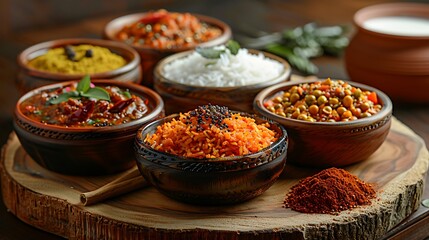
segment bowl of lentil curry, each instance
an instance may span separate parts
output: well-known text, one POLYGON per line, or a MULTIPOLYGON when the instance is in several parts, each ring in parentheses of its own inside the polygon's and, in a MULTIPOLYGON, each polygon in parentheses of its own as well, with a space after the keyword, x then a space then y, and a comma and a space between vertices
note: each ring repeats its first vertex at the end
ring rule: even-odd
POLYGON ((193 49, 198 46, 205 47, 215 46, 226 43, 230 39, 232 35, 230 27, 222 21, 208 16, 190 13, 171 12, 161 9, 159 10, 131 14, 119 17, 109 22, 104 29, 104 35, 106 39, 122 42, 126 43, 134 48, 140 53, 143 72, 143 79, 142 84, 146 86, 152 87, 153 83, 153 70, 156 63, 165 57, 175 53, 193 49))
POLYGON ((110 79, 125 82, 141 83, 141 74, 140 57, 136 50, 123 43, 99 39, 93 39, 73 38, 71 39, 60 39, 39 43, 31 46, 22 51, 18 56, 17 60, 19 67, 19 71, 16 80, 16 84, 21 93, 25 93, 35 88, 64 81, 80 80, 84 76, 89 74, 92 79, 110 79))
POLYGON ((204 105, 185 113, 174 114, 151 123, 138 130, 135 143, 135 153, 139 169, 144 178, 162 193, 171 198, 185 202, 203 205, 218 205, 236 203, 251 199, 265 192, 277 179, 283 170, 286 161, 287 145, 287 134, 285 129, 279 124, 256 116, 241 112, 230 111, 227 107, 215 105, 204 105))
POLYGON ((328 79, 322 80, 297 81, 282 83, 262 90, 256 97, 254 101, 255 111, 264 116, 280 123, 287 129, 289 135, 288 162, 297 165, 322 168, 329 167, 340 167, 363 161, 372 155, 383 143, 389 131, 391 125, 392 103, 388 96, 378 89, 359 83, 328 79))
POLYGON ((164 105, 160 96, 152 90, 145 87, 134 84, 109 80, 95 80, 91 82, 88 76, 79 81, 72 81, 44 86, 33 90, 22 96, 16 104, 14 118, 14 129, 25 151, 38 163, 47 169, 64 174, 77 175, 98 175, 109 174, 122 171, 135 165, 134 155, 132 147, 136 132, 142 125, 164 116, 164 105))

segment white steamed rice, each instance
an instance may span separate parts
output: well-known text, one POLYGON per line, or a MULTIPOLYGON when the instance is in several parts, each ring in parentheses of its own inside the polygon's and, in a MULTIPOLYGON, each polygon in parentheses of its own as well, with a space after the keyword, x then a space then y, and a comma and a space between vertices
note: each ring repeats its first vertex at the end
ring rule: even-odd
POLYGON ((258 54, 250 54, 247 49, 241 48, 237 55, 230 54, 228 49, 226 54, 222 54, 220 59, 209 59, 205 58, 195 51, 187 56, 173 61, 164 67, 164 71, 165 77, 172 81, 187 85, 196 86, 223 87, 244 86, 272 80, 280 75, 284 70, 284 66, 279 62, 265 57, 262 53, 258 54))

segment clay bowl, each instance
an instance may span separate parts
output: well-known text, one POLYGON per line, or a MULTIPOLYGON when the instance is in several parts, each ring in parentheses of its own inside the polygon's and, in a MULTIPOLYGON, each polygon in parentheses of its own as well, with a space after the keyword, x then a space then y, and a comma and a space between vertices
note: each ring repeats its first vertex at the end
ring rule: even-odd
POLYGON ((256 95, 262 90, 270 86, 289 80, 291 73, 291 67, 285 59, 266 52, 255 50, 249 50, 249 53, 256 54, 262 53, 265 57, 281 63, 284 67, 283 71, 276 77, 259 83, 241 86, 225 87, 194 86, 186 84, 180 83, 176 80, 167 78, 165 75, 166 73, 165 66, 176 60, 183 58, 194 52, 193 50, 175 54, 164 59, 157 64, 154 73, 154 88, 162 97, 166 104, 166 110, 167 114, 182 112, 186 112, 200 105, 204 105, 209 103, 227 106, 229 109, 246 112, 253 112, 253 101, 256 95))
POLYGON ((373 86, 385 92, 396 103, 406 103, 429 104, 429 94, 426 92, 429 87, 429 32, 419 28, 421 22, 413 23, 406 21, 415 18, 425 21, 426 30, 429 28, 429 5, 421 3, 386 3, 366 7, 356 12, 354 16, 354 23, 356 31, 345 51, 345 66, 349 76, 352 81, 359 82, 373 86), (373 25, 376 20, 384 19, 385 26, 373 25), (391 20, 386 22, 386 18, 391 20), (372 27, 368 26, 372 22, 372 27), (397 22, 393 21, 395 17, 397 22))
POLYGON ((74 39, 61 39, 44 42, 33 45, 24 50, 18 55, 17 59, 19 70, 16 80, 16 84, 20 92, 23 94, 31 90, 42 86, 66 81, 79 80, 87 74, 74 74, 56 73, 39 70, 28 66, 28 62, 33 59, 46 53, 49 49, 74 45, 86 44, 108 48, 112 52, 122 56, 127 62, 127 64, 119 68, 110 71, 90 74, 91 79, 99 79, 114 80, 124 82, 140 83, 141 77, 140 56, 134 49, 122 43, 99 39, 83 39, 78 38, 74 39))
POLYGON ((284 117, 271 112, 264 107, 264 103, 273 96, 282 91, 286 91, 292 87, 304 82, 310 83, 318 80, 307 80, 282 83, 265 89, 258 94, 254 101, 254 108, 259 114, 282 124, 288 132, 289 137, 288 162, 295 165, 314 168, 341 167, 360 162, 365 160, 373 154, 380 146, 384 141, 390 129, 392 110, 392 103, 388 96, 381 91, 372 87, 362 84, 349 82, 352 86, 357 87, 363 90, 375 91, 382 106, 381 111, 369 117, 344 122, 340 121, 334 122, 312 122, 284 117))
POLYGON ((29 155, 38 163, 47 169, 60 173, 72 175, 101 175, 119 172, 129 168, 135 165, 135 160, 133 150, 133 142, 137 131, 141 126, 164 116, 164 103, 157 93, 145 87, 130 83, 107 80, 94 80, 93 83, 97 86, 117 86, 123 89, 128 89, 131 93, 148 100, 147 106, 149 110, 146 115, 139 119, 126 123, 113 126, 97 127, 65 127, 48 124, 43 124, 27 117, 20 110, 19 105, 26 99, 39 93, 44 90, 57 88, 69 85, 73 81, 48 85, 33 90, 22 96, 18 101, 15 108, 14 119, 14 129, 19 139, 22 146, 29 155))
MULTIPOLYGON (((271 122, 271 129, 277 132, 279 139, 270 146, 256 153, 242 156, 228 157, 212 159, 201 159, 185 158, 155 150, 142 141, 146 135, 155 131, 156 127, 177 117, 177 113, 151 123, 140 129, 137 133, 135 144, 135 151, 138 167, 143 177, 151 184, 163 194, 169 197, 181 201, 201 205, 221 205, 242 202, 258 196, 267 190, 277 179, 283 170, 286 160, 287 144, 287 134, 284 128, 279 124, 271 122)), ((263 122, 268 120, 253 116, 257 122, 263 122)), ((243 113, 242 116, 250 116, 243 113)))
MULTIPOLYGON (((176 53, 193 49, 198 46, 205 47, 210 47, 226 43, 232 36, 231 28, 224 22, 215 18, 198 14, 191 14, 197 17, 200 21, 212 26, 216 26, 222 30, 222 35, 214 39, 194 46, 169 49, 157 49, 134 44, 130 45, 139 52, 141 59, 141 63, 143 75, 142 85, 152 87, 153 85, 153 73, 155 65, 163 58, 176 53)), ((115 35, 125 26, 132 24, 139 20, 147 14, 145 11, 141 13, 135 13, 119 17, 107 23, 104 29, 104 38, 115 41, 121 41, 115 35)))

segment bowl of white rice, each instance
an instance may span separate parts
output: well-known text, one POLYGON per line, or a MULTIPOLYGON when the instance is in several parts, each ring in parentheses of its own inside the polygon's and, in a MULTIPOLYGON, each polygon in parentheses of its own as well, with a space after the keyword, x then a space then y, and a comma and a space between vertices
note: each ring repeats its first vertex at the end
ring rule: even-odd
POLYGON ((291 68, 287 61, 279 57, 272 54, 257 50, 242 48, 237 49, 233 54, 224 44, 210 49, 209 50, 209 55, 216 55, 207 57, 198 50, 194 50, 178 53, 165 58, 156 65, 154 72, 154 88, 162 97, 165 102, 167 114, 183 112, 193 109, 197 106, 211 103, 212 104, 224 105, 233 110, 249 112, 253 112, 253 108, 252 103, 254 98, 262 89, 281 82, 288 81, 291 73, 291 68), (214 49, 214 53, 210 51, 214 49))

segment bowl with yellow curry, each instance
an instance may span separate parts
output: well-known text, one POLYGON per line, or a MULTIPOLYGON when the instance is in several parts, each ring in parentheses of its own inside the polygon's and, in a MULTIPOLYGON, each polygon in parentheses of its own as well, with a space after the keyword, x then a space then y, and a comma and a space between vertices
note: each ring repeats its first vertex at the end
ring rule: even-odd
POLYGON ((19 71, 16 80, 16 85, 21 93, 25 93, 35 88, 64 81, 78 80, 86 75, 90 75, 91 79, 110 79, 125 82, 140 83, 141 77, 140 56, 134 49, 122 43, 107 40, 97 39, 70 38, 72 39, 61 39, 44 42, 33 45, 22 51, 18 56, 17 60, 19 67, 19 71))

